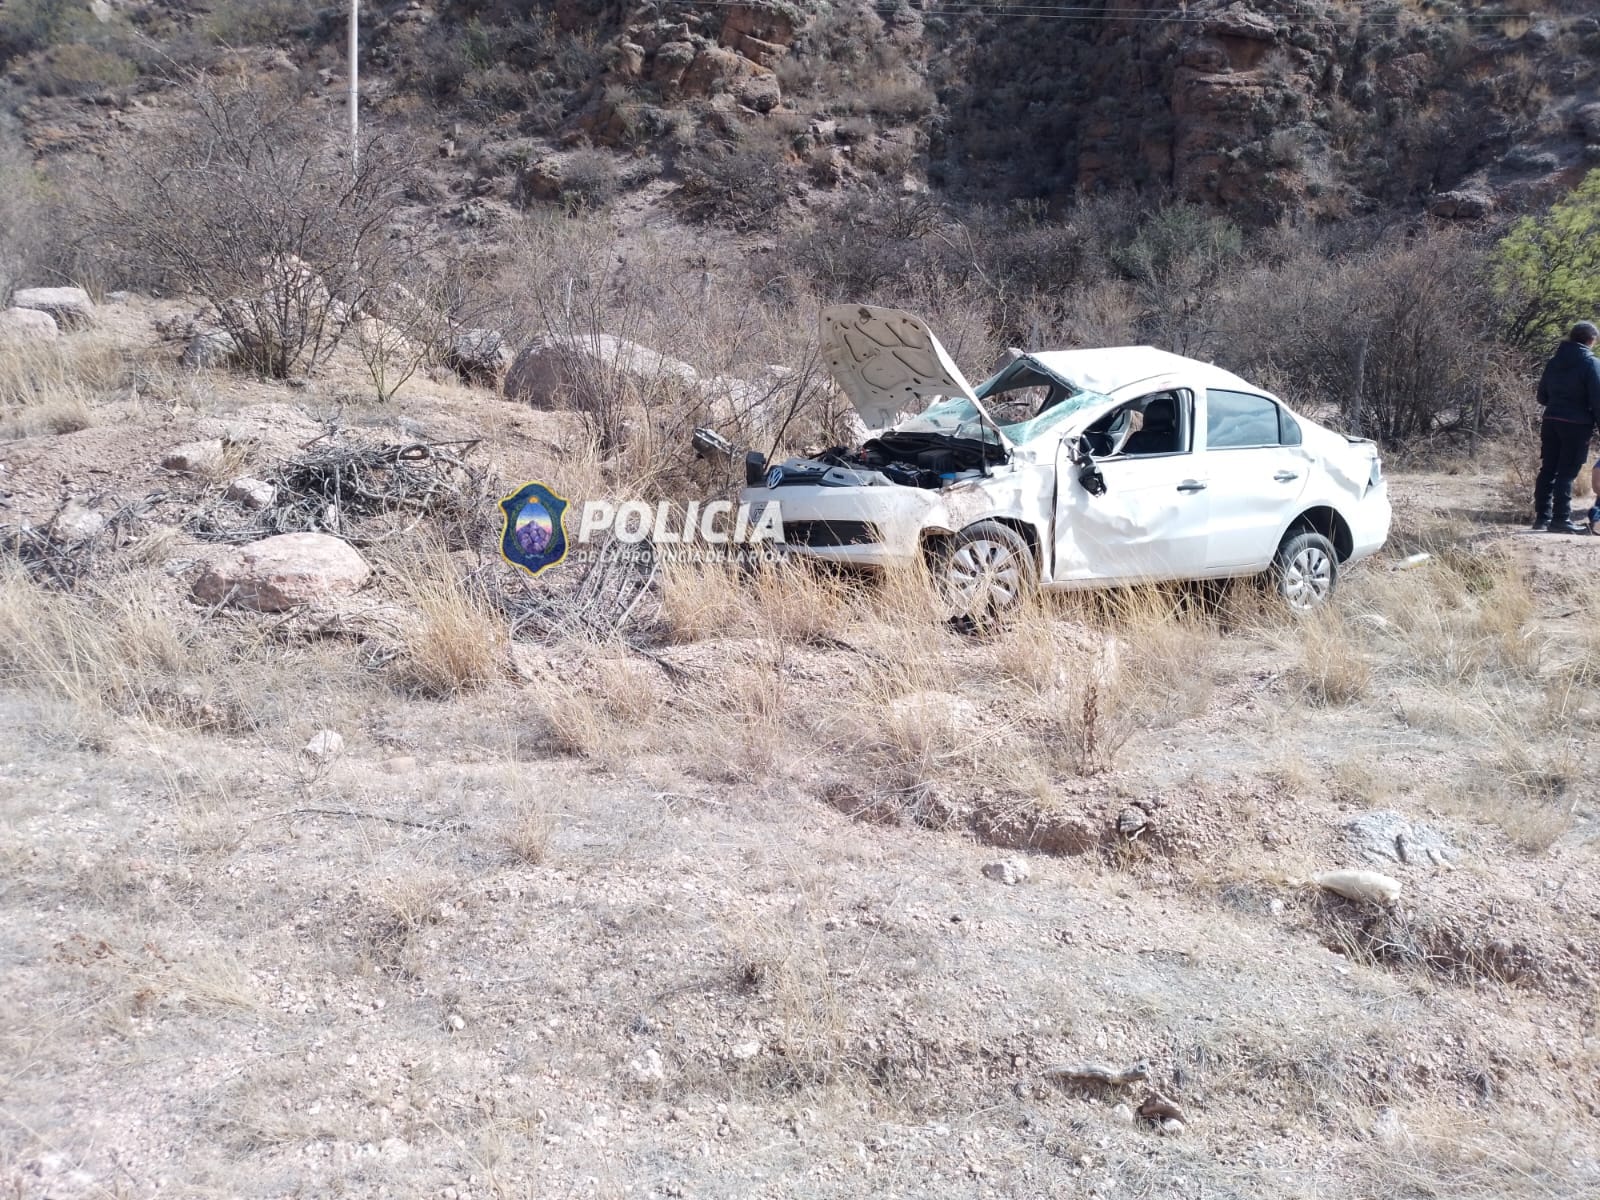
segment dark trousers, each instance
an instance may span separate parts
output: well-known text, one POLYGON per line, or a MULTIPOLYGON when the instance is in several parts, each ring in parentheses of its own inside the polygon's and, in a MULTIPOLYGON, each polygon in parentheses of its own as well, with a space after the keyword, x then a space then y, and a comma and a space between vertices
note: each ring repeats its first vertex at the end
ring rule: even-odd
POLYGON ((1586 424, 1546 419, 1542 422, 1541 439, 1541 467, 1537 477, 1534 502, 1536 518, 1561 523, 1570 519, 1572 486, 1587 457, 1593 426, 1586 424))

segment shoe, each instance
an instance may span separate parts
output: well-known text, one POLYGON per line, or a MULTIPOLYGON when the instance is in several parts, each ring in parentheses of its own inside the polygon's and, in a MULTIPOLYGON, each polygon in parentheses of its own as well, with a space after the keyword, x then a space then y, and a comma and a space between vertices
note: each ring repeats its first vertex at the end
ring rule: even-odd
POLYGON ((1529 528, 1531 532, 1540 532, 1538 533, 1548 532, 1550 528, 1550 522, 1546 519, 1536 519, 1529 528))
POLYGON ((1548 527, 1548 532, 1563 534, 1587 534, 1591 528, 1587 522, 1579 522, 1566 519, 1564 520, 1553 520, 1548 527))

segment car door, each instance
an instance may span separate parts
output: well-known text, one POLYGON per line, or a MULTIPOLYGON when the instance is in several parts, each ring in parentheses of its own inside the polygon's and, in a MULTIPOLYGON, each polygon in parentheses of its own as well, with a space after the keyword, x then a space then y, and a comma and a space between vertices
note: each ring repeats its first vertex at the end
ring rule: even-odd
MULTIPOLYGON (((1094 465, 1104 483, 1104 494, 1094 494, 1081 478, 1083 468, 1072 461, 1071 442, 1065 439, 1057 452, 1056 511, 1052 581, 1062 585, 1100 580, 1127 581, 1188 578, 1204 572, 1209 510, 1208 481, 1201 456, 1194 452, 1194 391, 1174 388, 1134 399, 1134 405, 1170 407, 1173 427, 1164 441, 1135 434, 1142 442, 1128 444, 1136 451, 1095 458, 1094 465)), ((1109 411, 1128 405, 1125 400, 1109 411)))
POLYGON ((1301 445, 1300 425, 1295 417, 1269 396, 1223 389, 1207 389, 1204 399, 1204 456, 1209 467, 1210 521, 1205 556, 1208 573, 1263 569, 1270 564, 1284 530, 1298 514, 1313 464, 1301 445))

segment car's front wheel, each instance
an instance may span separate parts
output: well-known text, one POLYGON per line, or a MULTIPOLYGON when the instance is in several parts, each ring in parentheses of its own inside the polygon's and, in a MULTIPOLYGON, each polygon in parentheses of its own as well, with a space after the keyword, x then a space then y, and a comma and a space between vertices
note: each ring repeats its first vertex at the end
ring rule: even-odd
POLYGON ((943 548, 938 572, 945 597, 955 616, 977 619, 998 615, 1012 609, 1034 585, 1036 574, 1033 553, 1026 539, 1014 529, 997 521, 981 521, 960 531, 943 548))
POLYGON ((1331 598, 1337 586, 1339 571, 1337 551, 1327 537, 1313 530, 1297 530, 1286 536, 1278 551, 1272 571, 1275 590, 1291 610, 1297 613, 1308 613, 1323 607, 1331 598))

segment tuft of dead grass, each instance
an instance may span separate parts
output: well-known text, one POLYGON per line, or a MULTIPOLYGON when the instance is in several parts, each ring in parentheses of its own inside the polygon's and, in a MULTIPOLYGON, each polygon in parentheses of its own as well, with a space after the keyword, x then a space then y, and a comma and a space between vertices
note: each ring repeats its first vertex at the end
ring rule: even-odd
POLYGON ((396 666, 397 679, 405 690, 430 698, 446 698, 487 685, 504 670, 509 640, 503 619, 491 607, 481 588, 474 581, 460 577, 448 553, 439 545, 424 543, 416 552, 393 556, 391 563, 411 614, 403 632, 403 652, 396 666))
POLYGON ((129 360, 117 342, 108 336, 90 333, 48 342, 28 342, 6 345, 0 355, 0 441, 46 434, 68 433, 87 428, 95 423, 94 403, 128 387, 132 377, 129 360))
POLYGON ((1370 690, 1373 673, 1371 663, 1364 649, 1341 613, 1335 610, 1310 616, 1298 623, 1292 634, 1297 642, 1298 658, 1294 667, 1294 674, 1303 697, 1316 705, 1341 706, 1352 704, 1364 698, 1370 690))

